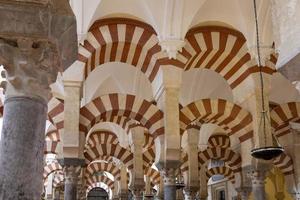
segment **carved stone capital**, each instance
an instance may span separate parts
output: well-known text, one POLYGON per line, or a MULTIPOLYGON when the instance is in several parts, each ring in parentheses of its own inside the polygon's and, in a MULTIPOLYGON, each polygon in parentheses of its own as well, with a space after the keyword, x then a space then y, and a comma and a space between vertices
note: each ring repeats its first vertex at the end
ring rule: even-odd
POLYGON ((59 71, 58 67, 60 66, 59 61, 59 57, 56 51, 54 46, 47 42, 38 42, 30 38, 22 38, 17 40, 10 40, 0 39, 0 63, 3 64, 6 71, 6 77, 7 83, 6 88, 6 94, 8 98, 12 96, 22 96, 39 97, 48 100, 50 89, 49 85, 56 81, 57 73, 59 71))
POLYGON ((198 188, 184 188, 183 193, 184 191, 184 194, 185 200, 194 200, 196 198, 198 190, 198 188))
POLYGON ((161 172, 164 182, 165 187, 167 185, 175 185, 176 183, 175 169, 173 168, 165 168, 164 169, 163 168, 161 172))
POLYGON ((81 172, 81 167, 71 166, 64 166, 63 169, 65 177, 65 184, 78 184, 79 177, 81 172))

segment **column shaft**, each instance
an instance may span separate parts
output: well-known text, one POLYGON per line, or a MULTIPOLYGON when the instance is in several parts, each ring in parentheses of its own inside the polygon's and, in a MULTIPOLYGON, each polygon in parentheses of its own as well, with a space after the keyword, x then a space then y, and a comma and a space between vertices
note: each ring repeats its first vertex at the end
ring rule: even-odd
POLYGON ((43 164, 44 136, 47 111, 47 105, 45 101, 39 98, 23 97, 9 97, 4 104, 4 111, 3 124, 0 147, 0 199, 14 200, 17 199, 40 200, 43 184, 42 176, 43 172, 43 164))
POLYGON ((253 199, 256 200, 264 200, 266 199, 265 190, 265 172, 263 171, 256 171, 252 173, 252 187, 253 199))

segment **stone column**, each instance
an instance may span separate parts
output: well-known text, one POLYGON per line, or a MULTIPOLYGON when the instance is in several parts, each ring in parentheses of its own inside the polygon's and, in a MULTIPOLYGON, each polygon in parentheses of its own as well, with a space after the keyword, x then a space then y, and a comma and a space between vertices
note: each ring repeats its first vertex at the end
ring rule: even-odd
POLYGON ((191 199, 195 199, 197 193, 199 189, 199 178, 198 157, 198 149, 199 133, 199 129, 193 126, 187 130, 187 142, 184 148, 185 151, 188 155, 188 166, 189 166, 186 186, 184 189, 185 198, 186 200, 191 199))
POLYGON ((75 61, 77 56, 76 23, 75 18, 69 5, 68 1, 40 0, 42 1, 28 0, 20 2, 19 0, 11 0, 9 1, 1 1, 0 6, 0 27, 0 63, 5 67, 7 80, 6 89, 6 99, 4 105, 4 110, 2 134, 0 148, 0 199, 40 200, 43 189, 43 159, 45 128, 45 124, 47 117, 47 102, 49 97, 50 91, 49 85, 55 82, 58 71, 62 71, 68 67, 75 61))
POLYGON ((134 154, 133 161, 133 165, 131 185, 130 188, 132 192, 133 196, 135 200, 139 200, 143 199, 143 194, 145 186, 144 178, 143 161, 143 154, 144 134, 144 127, 137 125, 137 126, 131 129, 130 138, 131 146, 131 150, 134 154))
POLYGON ((208 195, 208 189, 207 184, 206 173, 207 167, 208 166, 204 165, 202 166, 201 167, 201 168, 199 172, 200 177, 200 181, 199 198, 201 200, 206 200, 208 195))
POLYGON ((171 168, 167 169, 163 169, 162 174, 163 179, 164 183, 164 199, 167 200, 176 200, 176 190, 177 190, 176 186, 175 173, 175 169, 171 168))
POLYGON ((161 66, 162 83, 163 91, 161 97, 158 101, 158 105, 164 112, 164 126, 165 134, 156 138, 155 140, 156 156, 156 165, 162 172, 164 183, 164 200, 176 200, 175 170, 179 168, 181 160, 181 150, 179 114, 179 98, 182 76, 182 70, 177 68, 173 66, 161 66))
POLYGON ((248 200, 251 192, 251 188, 242 188, 238 191, 238 195, 241 200, 248 200))
POLYGON ((164 183, 162 175, 162 174, 161 172, 161 177, 160 182, 157 193, 156 192, 155 199, 162 200, 164 199, 164 183))
POLYGON ((145 176, 145 188, 144 199, 147 200, 152 200, 154 195, 152 193, 151 181, 149 176, 145 176))
POLYGON ((64 200, 72 200, 77 199, 77 188, 80 176, 81 170, 82 167, 85 166, 85 160, 83 159, 65 158, 61 160, 59 160, 60 163, 63 167, 65 179, 64 190, 64 200))
POLYGON ((50 173, 52 174, 48 175, 47 181, 48 183, 48 185, 47 185, 45 193, 46 193, 45 196, 47 200, 52 200, 53 196, 53 183, 54 173, 50 173))
POLYGON ((262 170, 256 170, 251 173, 252 185, 252 189, 253 199, 256 200, 264 200, 266 199, 265 190, 265 185, 266 171, 262 170))
POLYGON ((120 185, 119 192, 118 196, 120 200, 127 200, 128 198, 128 182, 127 173, 127 169, 125 165, 122 165, 120 169, 120 177, 121 177, 120 181, 120 185))
POLYGON ((54 192, 54 200, 60 200, 60 191, 57 187, 54 192))

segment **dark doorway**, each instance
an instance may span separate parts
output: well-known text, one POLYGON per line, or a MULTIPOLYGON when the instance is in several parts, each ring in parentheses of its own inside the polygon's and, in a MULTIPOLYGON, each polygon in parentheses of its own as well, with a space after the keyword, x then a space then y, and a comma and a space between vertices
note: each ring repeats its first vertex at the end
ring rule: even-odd
POLYGON ((104 189, 100 188, 95 188, 93 189, 88 193, 87 200, 108 200, 109 198, 108 194, 107 193, 104 189))

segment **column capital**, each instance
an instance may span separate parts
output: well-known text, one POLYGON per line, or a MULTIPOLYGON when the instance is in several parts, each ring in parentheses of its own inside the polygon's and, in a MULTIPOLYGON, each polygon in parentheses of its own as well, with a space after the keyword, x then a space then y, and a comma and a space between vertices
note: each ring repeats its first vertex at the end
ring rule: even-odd
POLYGON ((181 52, 183 47, 184 47, 185 43, 185 41, 180 39, 164 39, 160 41, 159 44, 161 46, 162 50, 166 52, 168 55, 169 59, 176 59, 178 53, 181 52))
POLYGON ((177 169, 171 168, 164 168, 161 170, 162 178, 163 176, 164 185, 166 186, 170 185, 174 185, 176 184, 176 180, 175 171, 177 169))
POLYGON ((57 73, 59 70, 59 56, 55 50, 55 46, 47 42, 37 41, 31 38, 21 38, 14 41, 12 40, 0 39, 0 63, 3 64, 6 71, 6 76, 7 84, 5 89, 7 97, 18 96, 40 97, 47 101, 49 97, 50 88, 49 85, 56 81, 57 73))

